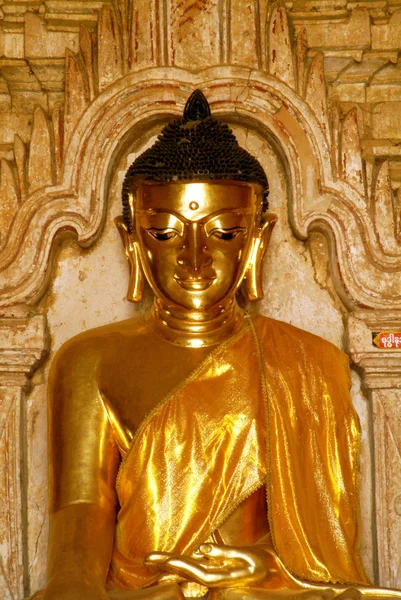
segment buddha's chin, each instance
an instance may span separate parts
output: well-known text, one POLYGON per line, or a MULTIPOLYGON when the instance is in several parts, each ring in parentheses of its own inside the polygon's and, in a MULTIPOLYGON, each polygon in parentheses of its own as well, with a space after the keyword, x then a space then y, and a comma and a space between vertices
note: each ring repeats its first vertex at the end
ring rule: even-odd
POLYGON ((156 283, 152 286, 156 297, 158 309, 163 313, 162 319, 168 320, 168 314, 179 319, 199 321, 212 320, 219 318, 227 311, 231 313, 234 305, 235 293, 236 288, 235 281, 223 286, 213 278, 190 278, 184 279, 174 278, 174 280, 168 289, 156 283))

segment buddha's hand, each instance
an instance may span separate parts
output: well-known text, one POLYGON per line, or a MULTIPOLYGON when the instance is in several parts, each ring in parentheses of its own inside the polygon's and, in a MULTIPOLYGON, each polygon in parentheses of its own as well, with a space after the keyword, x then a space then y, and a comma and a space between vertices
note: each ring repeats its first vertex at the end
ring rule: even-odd
POLYGON ((254 585, 269 577, 271 568, 265 552, 262 547, 253 546, 245 547, 237 547, 212 544, 202 544, 192 555, 181 555, 164 552, 153 552, 146 555, 145 560, 145 566, 156 566, 168 572, 209 587, 246 587, 254 585))

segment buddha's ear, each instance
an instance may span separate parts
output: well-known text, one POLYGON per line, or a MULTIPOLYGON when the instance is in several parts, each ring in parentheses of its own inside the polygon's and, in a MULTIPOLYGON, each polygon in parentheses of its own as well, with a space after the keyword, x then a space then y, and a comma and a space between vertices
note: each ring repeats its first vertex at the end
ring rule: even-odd
POLYGON ((262 281, 263 273, 262 274, 263 260, 266 253, 273 229, 278 219, 277 215, 269 213, 263 216, 261 225, 254 237, 251 251, 245 276, 245 283, 248 300, 253 301, 260 300, 264 297, 262 281))
POLYGON ((121 216, 119 216, 114 220, 120 235, 128 262, 129 268, 129 281, 127 295, 127 300, 137 303, 142 300, 144 285, 145 282, 141 262, 139 245, 135 235, 135 234, 129 232, 126 224, 121 216))

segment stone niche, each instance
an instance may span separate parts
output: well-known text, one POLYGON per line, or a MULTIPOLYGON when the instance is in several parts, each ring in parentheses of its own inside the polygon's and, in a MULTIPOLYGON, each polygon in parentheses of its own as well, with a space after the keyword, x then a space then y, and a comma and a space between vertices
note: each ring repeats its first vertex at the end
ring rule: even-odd
POLYGON ((80 331, 129 316, 151 303, 150 290, 139 307, 126 302, 127 266, 113 218, 120 214, 121 181, 131 161, 153 141, 163 125, 180 114, 192 90, 202 88, 214 113, 231 126, 242 145, 259 158, 269 177, 271 210, 280 216, 265 263, 265 299, 249 308, 316 333, 349 353, 352 363, 352 396, 362 424, 361 495, 363 530, 361 553, 366 570, 378 584, 401 588, 401 464, 401 347, 379 348, 372 345, 372 332, 401 332, 401 212, 398 193, 401 181, 399 110, 399 51, 401 2, 318 2, 218 1, 138 0, 69 2, 58 0, 50 2, 3 2, 0 7, 0 245, 0 449, 2 453, 0 497, 0 589, 5 600, 16 600, 44 586, 46 569, 47 513, 46 386, 50 361, 62 343, 80 331))

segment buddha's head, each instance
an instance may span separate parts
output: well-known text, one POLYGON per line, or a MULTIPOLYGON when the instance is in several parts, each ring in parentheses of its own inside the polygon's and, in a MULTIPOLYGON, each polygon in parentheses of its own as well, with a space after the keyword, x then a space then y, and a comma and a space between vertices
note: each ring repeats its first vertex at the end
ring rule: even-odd
POLYGON ((263 298, 261 283, 261 264, 277 217, 267 214, 268 181, 260 163, 240 146, 229 128, 211 115, 206 98, 197 89, 187 102, 182 120, 175 121, 165 127, 155 144, 136 159, 127 172, 123 186, 123 215, 117 221, 130 267, 130 280, 128 299, 140 302, 145 277, 156 295, 166 307, 182 308, 186 311, 204 311, 221 306, 232 299, 244 279, 249 300, 263 298))

